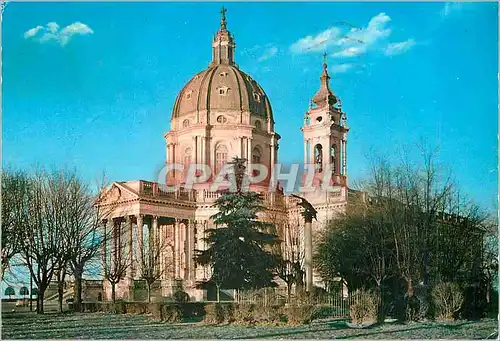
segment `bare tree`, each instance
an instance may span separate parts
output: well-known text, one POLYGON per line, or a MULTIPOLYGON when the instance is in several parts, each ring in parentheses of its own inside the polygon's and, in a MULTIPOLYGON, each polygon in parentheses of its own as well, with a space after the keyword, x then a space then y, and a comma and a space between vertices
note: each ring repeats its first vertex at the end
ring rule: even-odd
POLYGON ((125 277, 129 268, 132 267, 130 255, 131 250, 129 250, 128 245, 127 234, 121 221, 114 221, 113 219, 109 219, 102 227, 103 242, 102 258, 104 274, 104 278, 110 283, 112 291, 112 301, 116 302, 116 287, 125 277))
POLYGON ((44 313, 44 294, 55 272, 59 270, 65 247, 62 234, 64 229, 64 207, 66 203, 65 193, 68 179, 64 172, 56 172, 49 174, 38 170, 30 179, 29 196, 27 208, 24 212, 24 223, 20 232, 23 241, 20 253, 29 270, 38 289, 37 313, 44 313))
POLYGON ((2 189, 1 193, 2 199, 2 236, 1 241, 2 255, 0 279, 3 280, 5 271, 8 269, 10 260, 20 249, 21 235, 19 232, 25 223, 26 213, 28 203, 29 185, 28 175, 24 172, 20 171, 2 171, 2 189))
POLYGON ((421 280, 427 284, 429 251, 432 230, 435 230, 436 215, 444 210, 447 199, 452 192, 453 184, 449 175, 442 174, 442 170, 437 165, 435 159, 437 151, 427 151, 423 149, 422 153, 424 161, 422 166, 418 167, 408 161, 407 153, 403 157, 401 166, 393 167, 386 160, 378 159, 372 160, 371 181, 365 187, 372 199, 387 212, 392 231, 395 253, 395 262, 401 276, 407 283, 407 293, 409 297, 413 296, 414 283, 421 280))
POLYGON ((277 275, 287 284, 287 298, 289 303, 291 299, 292 288, 294 284, 297 292, 303 288, 303 282, 304 272, 302 268, 304 260, 304 251, 301 242, 301 235, 300 233, 301 229, 299 221, 298 219, 295 223, 287 224, 283 226, 281 235, 282 243, 281 242, 280 259, 277 269, 277 275))
POLYGON ((141 272, 141 279, 146 281, 148 302, 151 302, 151 288, 153 284, 173 269, 173 260, 165 255, 172 249, 172 244, 167 239, 160 235, 159 230, 153 231, 152 226, 147 235, 147 242, 142 241, 138 245, 144 249, 140 252, 141 272))
MULTIPOLYGON (((102 221, 106 210, 100 206, 94 204, 100 200, 104 192, 100 189, 96 199, 87 186, 79 180, 75 179, 71 184, 69 188, 69 197, 67 208, 67 218, 69 222, 68 227, 65 232, 65 237, 69 253, 69 266, 75 282, 74 311, 81 311, 82 293, 82 285, 83 275, 88 265, 95 261, 103 244, 105 239, 103 234, 102 221)), ((109 230, 107 233, 109 239, 109 230)))
POLYGON ((264 219, 271 223, 271 228, 268 232, 278 236, 280 242, 270 247, 277 259, 276 274, 280 279, 284 281, 287 287, 287 301, 291 302, 292 289, 295 284, 296 291, 302 290, 303 286, 303 282, 304 272, 302 268, 304 263, 304 252, 302 242, 300 220, 297 218, 294 222, 290 223, 288 216, 284 213, 288 211, 288 206, 284 198, 280 197, 280 193, 275 193, 275 198, 274 202, 265 201, 267 208, 264 214, 264 219))

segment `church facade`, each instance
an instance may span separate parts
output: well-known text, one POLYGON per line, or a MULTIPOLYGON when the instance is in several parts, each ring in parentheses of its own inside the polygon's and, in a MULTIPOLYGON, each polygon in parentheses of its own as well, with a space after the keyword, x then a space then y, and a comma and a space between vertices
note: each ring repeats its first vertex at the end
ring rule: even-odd
MULTIPOLYGON (((199 266, 193 260, 195 250, 205 249, 203 239, 205 231, 214 226, 210 218, 217 210, 211 205, 220 194, 212 187, 219 173, 234 156, 247 159, 247 168, 257 165, 269 170, 266 175, 250 185, 250 190, 262 193, 268 208, 261 218, 275 223, 280 240, 283 257, 302 257, 304 249, 304 223, 297 199, 286 194, 276 182, 276 169, 279 165, 278 152, 280 136, 275 130, 275 122, 270 100, 263 89, 252 77, 241 70, 235 61, 235 41, 227 26, 225 14, 223 9, 219 28, 213 38, 211 61, 207 68, 193 76, 178 94, 172 112, 170 130, 165 133, 166 153, 166 165, 183 165, 165 173, 165 183, 139 180, 112 183, 102 194, 97 204, 103 214, 102 227, 111 232, 111 241, 104 246, 102 252, 103 266, 110 268, 121 256, 128 264, 117 286, 117 298, 137 299, 138 285, 144 276, 145 253, 152 251, 147 244, 154 240, 165 244, 156 260, 160 263, 161 275, 154 285, 156 296, 169 296, 179 282, 193 300, 207 299, 207 292, 194 286, 210 277, 210 269, 199 266), (211 174, 197 170, 190 172, 190 164, 205 165, 211 174), (189 176, 201 181, 189 181, 189 176)), ((304 166, 311 171, 303 174, 303 182, 311 184, 306 191, 296 193, 309 201, 319 213, 312 227, 313 236, 334 216, 345 209, 348 194, 347 167, 347 133, 346 116, 341 107, 340 101, 330 88, 326 60, 323 64, 318 90, 312 99, 304 118, 303 127, 296 127, 303 132, 304 166), (335 190, 325 190, 324 185, 330 185, 335 190)), ((105 298, 111 299, 110 283, 104 280, 105 298)), ((314 275, 315 284, 320 285, 322 280, 314 275)))

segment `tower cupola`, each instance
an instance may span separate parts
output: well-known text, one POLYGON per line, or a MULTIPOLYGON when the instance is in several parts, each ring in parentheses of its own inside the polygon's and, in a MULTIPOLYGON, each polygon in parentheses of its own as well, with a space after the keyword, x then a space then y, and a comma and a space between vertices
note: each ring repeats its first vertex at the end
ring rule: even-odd
POLYGON ((221 16, 220 27, 213 39, 212 46, 212 60, 209 66, 214 66, 220 64, 231 65, 235 65, 234 60, 234 56, 235 44, 234 39, 232 35, 227 29, 227 22, 225 13, 228 11, 222 6, 221 12, 221 16))

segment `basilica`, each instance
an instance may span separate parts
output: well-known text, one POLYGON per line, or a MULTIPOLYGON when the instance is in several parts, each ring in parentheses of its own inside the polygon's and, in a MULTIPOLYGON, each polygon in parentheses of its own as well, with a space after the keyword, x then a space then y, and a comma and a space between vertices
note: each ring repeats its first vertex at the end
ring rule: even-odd
MULTIPOLYGON (((276 130, 271 100, 256 80, 239 68, 235 60, 235 39, 228 29, 225 11, 223 8, 219 27, 212 40, 211 59, 207 67, 192 77, 179 92, 171 113, 170 130, 164 134, 166 150, 166 164, 207 164, 215 173, 235 156, 246 159, 248 164, 264 165, 271 171, 262 181, 251 185, 250 189, 262 193, 267 209, 261 218, 275 223, 281 242, 282 257, 300 257, 304 250, 304 224, 297 198, 282 190, 270 191, 271 175, 278 164, 278 151, 280 136, 276 130)), ((145 264, 142 260, 152 240, 159 240, 166 245, 157 259, 162 269, 160 278, 154 284, 154 297, 171 296, 174 286, 180 284, 191 300, 207 300, 208 291, 197 288, 196 284, 210 278, 210 269, 196 265, 193 259, 195 251, 205 249, 203 238, 205 230, 214 227, 210 217, 217 211, 212 205, 220 193, 211 189, 212 177, 189 188, 184 187, 186 174, 182 171, 172 171, 165 174, 164 184, 177 186, 175 191, 166 191, 162 183, 139 180, 113 182, 102 194, 97 204, 103 215, 103 226, 114 236, 123 236, 104 245, 102 251, 103 267, 110 266, 109 262, 115 262, 120 248, 125 249, 123 256, 129 264, 116 288, 117 298, 139 299, 145 264)), ((347 133, 346 116, 341 107, 340 100, 330 88, 326 59, 318 70, 319 79, 317 92, 313 95, 310 103, 304 103, 305 115, 302 127, 296 127, 303 132, 303 164, 314 166, 312 190, 294 193, 307 199, 317 211, 317 220, 312 223, 312 238, 334 216, 345 209, 348 193, 347 168, 347 133), (321 187, 325 180, 337 190, 327 191, 321 187)), ((105 299, 111 299, 110 281, 103 280, 105 299)), ((314 273, 314 285, 321 285, 321 278, 314 273)))

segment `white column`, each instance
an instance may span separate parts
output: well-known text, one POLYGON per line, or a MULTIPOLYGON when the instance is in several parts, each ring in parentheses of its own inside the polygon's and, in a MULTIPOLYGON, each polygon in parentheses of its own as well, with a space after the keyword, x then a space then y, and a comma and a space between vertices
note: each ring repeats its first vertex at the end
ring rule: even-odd
POLYGON ((307 164, 308 163, 307 152, 307 144, 308 140, 306 138, 304 141, 304 164, 307 164))
POLYGON ((242 137, 237 137, 238 143, 238 153, 241 158, 245 157, 244 156, 243 150, 243 146, 242 137))
POLYGON ((345 177, 347 174, 346 165, 347 167, 346 158, 346 147, 347 141, 345 140, 343 140, 342 147, 342 172, 345 177))
POLYGON ((142 263, 144 258, 143 233, 143 214, 139 214, 135 217, 137 218, 137 223, 138 229, 137 227, 138 236, 137 234, 138 248, 138 252, 137 271, 137 276, 139 279, 142 275, 142 263))
POLYGON ((250 165, 252 161, 251 142, 251 138, 249 137, 247 137, 247 166, 251 166, 250 165))
POLYGON ((198 136, 194 136, 193 139, 193 150, 194 158, 193 162, 197 164, 199 159, 199 155, 198 140, 198 136))
POLYGON ((201 136, 201 152, 200 163, 205 164, 206 164, 206 138, 205 136, 201 136))
POLYGON ((102 232, 104 240, 104 241, 101 246, 101 256, 102 260, 103 272, 105 274, 108 265, 107 258, 107 245, 109 238, 110 235, 109 230, 109 219, 107 220, 103 220, 102 223, 102 232))
POLYGON ((184 258, 185 265, 184 278, 185 280, 189 280, 191 276, 190 277, 191 271, 191 245, 192 247, 191 237, 192 233, 191 228, 192 227, 190 221, 188 221, 188 222, 185 226, 185 236, 183 246, 184 244, 184 254, 185 260, 184 258))
POLYGON ((180 247, 179 228, 179 220, 177 219, 175 220, 174 229, 174 275, 175 279, 179 278, 180 276, 180 262, 179 251, 180 247))
POLYGON ((133 274, 133 236, 132 221, 130 216, 126 214, 125 219, 126 223, 127 241, 127 245, 128 247, 127 252, 128 252, 127 256, 129 264, 127 268, 127 277, 131 280, 132 280, 133 274))
POLYGON ((323 155, 322 156, 322 163, 323 173, 326 169, 326 168, 330 161, 330 142, 331 142, 328 136, 327 136, 323 138, 321 142, 323 150, 322 151, 323 155))
POLYGON ((274 134, 271 139, 270 150, 270 165, 269 172, 268 174, 270 175, 274 168, 275 160, 275 139, 274 134))
MULTIPOLYGON (((158 216, 153 216, 152 219, 152 240, 156 245, 159 240, 159 233, 158 220, 158 216)), ((155 245, 152 247, 154 248, 157 246, 155 245)))
POLYGON ((110 272, 114 272, 116 267, 117 245, 117 228, 115 222, 113 218, 109 218, 110 228, 110 262, 109 266, 110 272))
POLYGON ((312 222, 306 222, 305 225, 304 234, 305 252, 304 257, 304 261, 306 276, 306 291, 311 292, 313 286, 312 255, 312 222))
POLYGON ((311 138, 309 141, 310 141, 310 145, 309 147, 310 151, 309 158, 309 162, 310 164, 314 164, 316 163, 315 156, 314 147, 316 143, 314 140, 314 139, 311 138))

